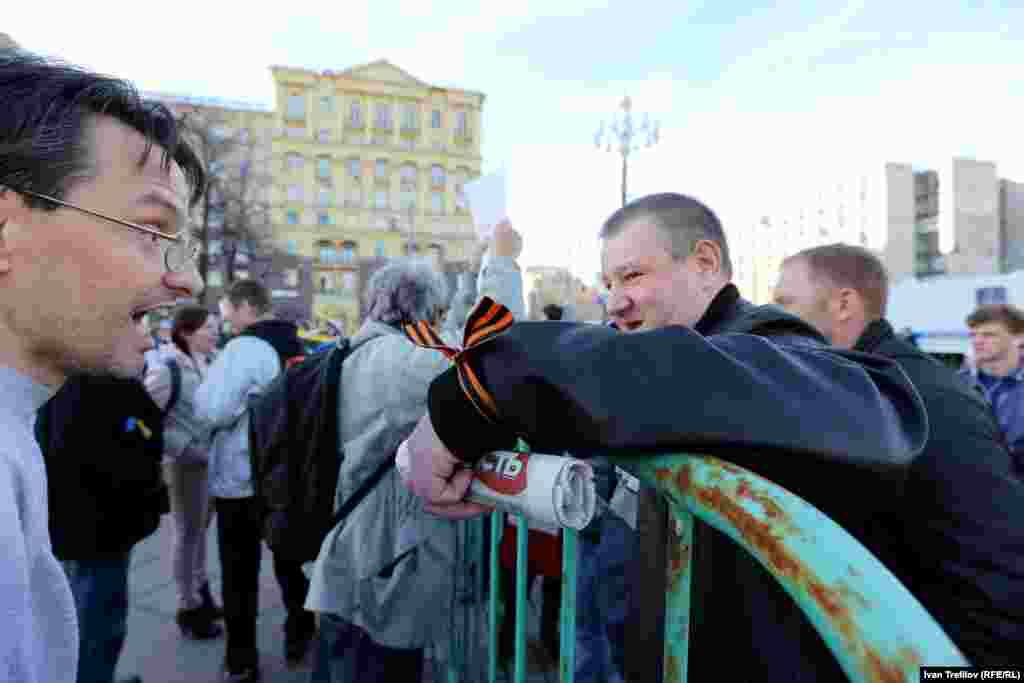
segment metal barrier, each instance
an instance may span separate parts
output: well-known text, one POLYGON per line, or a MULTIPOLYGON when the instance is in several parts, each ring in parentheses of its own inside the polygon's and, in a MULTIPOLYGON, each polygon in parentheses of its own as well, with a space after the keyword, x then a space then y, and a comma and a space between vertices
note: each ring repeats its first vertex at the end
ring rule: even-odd
MULTIPOLYGON (((670 455, 640 458, 616 458, 614 462, 657 490, 666 498, 675 523, 670 538, 665 627, 665 681, 686 682, 694 518, 702 520, 731 538, 765 567, 804 611, 851 681, 858 683, 917 681, 921 665, 969 666, 965 657, 901 582, 852 536, 816 508, 781 487, 731 463, 707 456, 670 455)), ((561 623, 560 682, 571 683, 575 666, 577 533, 564 530, 561 623)), ((499 603, 498 554, 504 515, 496 512, 490 515, 490 548, 478 547, 477 567, 489 561, 490 584, 488 609, 487 682, 498 682, 497 644, 499 603)), ((510 683, 526 681, 527 523, 519 517, 517 534, 515 651, 510 683)), ((466 680, 467 669, 453 658, 448 669, 448 683, 466 680)), ((473 520, 479 531, 486 520, 473 520)))

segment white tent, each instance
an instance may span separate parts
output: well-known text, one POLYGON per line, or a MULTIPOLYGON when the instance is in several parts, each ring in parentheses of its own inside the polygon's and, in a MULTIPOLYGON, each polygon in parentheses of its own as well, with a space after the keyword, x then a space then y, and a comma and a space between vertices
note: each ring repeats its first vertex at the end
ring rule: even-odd
POLYGON ((970 346, 966 318, 981 303, 1006 303, 1024 307, 1024 271, 1016 271, 1010 274, 971 276, 941 276, 919 280, 912 278, 905 279, 891 286, 887 317, 897 331, 909 329, 918 335, 918 342, 923 350, 933 353, 954 353, 969 354, 970 346))

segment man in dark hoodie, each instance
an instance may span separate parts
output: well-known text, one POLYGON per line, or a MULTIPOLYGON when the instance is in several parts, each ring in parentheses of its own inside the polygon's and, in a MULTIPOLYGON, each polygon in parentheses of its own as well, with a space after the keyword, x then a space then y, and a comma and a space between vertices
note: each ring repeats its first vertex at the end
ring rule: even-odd
MULTIPOLYGON (((479 381, 462 384, 454 367, 431 383, 428 413, 406 443, 411 467, 408 482, 434 513, 454 517, 478 514, 484 509, 464 501, 473 472, 465 466, 490 451, 508 449, 520 435, 538 452, 596 452, 633 457, 653 452, 716 453, 788 488, 831 516, 870 548, 878 548, 879 519, 901 493, 906 470, 927 439, 927 417, 919 395, 900 368, 887 359, 829 348, 821 335, 808 324, 774 306, 757 307, 743 300, 733 283, 728 246, 718 217, 699 201, 676 193, 641 197, 614 213, 601 229, 603 274, 609 293, 608 312, 618 329, 561 322, 522 323, 461 356, 479 381)), ((730 681, 831 681, 845 678, 834 659, 799 608, 755 560, 705 524, 696 525, 688 667, 691 680, 719 679, 727 661, 730 681)), ((664 551, 667 517, 662 503, 642 495, 638 517, 639 544, 626 633, 626 681, 660 681, 666 566, 664 551)))
MULTIPOLYGON (((196 394, 196 413, 213 425, 214 434, 209 463, 210 489, 217 513, 219 549, 222 568, 225 622, 227 627, 226 680, 237 682, 257 680, 259 676, 256 627, 262 531, 262 510, 254 489, 250 466, 248 414, 247 409, 249 397, 263 392, 281 371, 304 353, 295 324, 274 319, 268 288, 253 280, 240 280, 233 284, 221 304, 221 312, 237 336, 220 352, 196 394)), ((315 616, 303 608, 309 583, 299 567, 280 561, 275 555, 275 571, 288 614, 284 625, 286 657, 290 663, 301 660, 315 631, 315 616)))
POLYGON ((930 437, 922 454, 911 466, 904 495, 891 516, 893 547, 882 559, 926 607, 975 666, 1012 666, 1024 661, 1024 503, 1024 485, 1014 476, 1011 455, 1000 435, 1000 428, 983 397, 960 380, 954 372, 898 336, 885 317, 889 280, 880 259, 864 248, 834 243, 805 250, 784 260, 775 294, 776 303, 813 324, 838 347, 877 354, 897 361, 914 383, 929 413, 930 437))

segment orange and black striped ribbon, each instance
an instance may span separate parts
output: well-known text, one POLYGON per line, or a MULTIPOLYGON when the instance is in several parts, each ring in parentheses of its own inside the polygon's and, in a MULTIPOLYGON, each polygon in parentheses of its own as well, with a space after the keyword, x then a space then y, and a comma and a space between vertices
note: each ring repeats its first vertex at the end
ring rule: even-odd
POLYGON ((402 328, 407 337, 417 346, 436 350, 442 353, 456 366, 460 384, 464 393, 480 414, 490 422, 496 422, 498 418, 496 403, 492 395, 483 384, 468 360, 469 352, 505 332, 513 323, 513 316, 507 308, 484 296, 468 317, 464 332, 462 349, 447 346, 426 320, 412 323, 403 323, 402 328))

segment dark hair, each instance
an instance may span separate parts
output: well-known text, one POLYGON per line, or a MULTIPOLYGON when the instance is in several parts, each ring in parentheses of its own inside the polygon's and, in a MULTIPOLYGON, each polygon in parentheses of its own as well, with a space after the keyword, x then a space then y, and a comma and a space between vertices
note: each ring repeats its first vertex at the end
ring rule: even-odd
POLYGON ((609 217, 600 230, 599 236, 602 240, 614 237, 630 222, 642 218, 651 218, 670 240, 670 252, 675 260, 683 259, 692 254, 698 241, 707 240, 717 243, 721 248, 723 274, 732 278, 732 266, 730 254, 724 231, 718 218, 707 206, 692 197, 674 193, 661 193, 646 196, 635 200, 619 209, 609 217))
POLYGON ((889 281, 887 272, 880 258, 866 248, 842 243, 836 243, 806 249, 784 260, 783 265, 799 259, 808 265, 812 278, 824 278, 834 287, 853 289, 858 292, 865 304, 865 312, 874 319, 884 318, 887 309, 889 281))
POLYGON ((554 321, 561 320, 563 316, 563 309, 561 306, 554 304, 549 304, 543 307, 542 312, 549 321, 556 320, 554 321))
POLYGON ((1008 329, 1011 334, 1024 334, 1024 312, 1015 306, 1007 304, 990 304, 979 307, 967 317, 966 323, 969 328, 988 323, 1001 323, 1008 329))
POLYGON ((269 313, 272 307, 270 293, 266 286, 256 280, 245 279, 235 281, 228 290, 226 296, 232 306, 238 306, 244 302, 249 304, 258 314, 263 315, 269 313))
MULTIPOLYGON (((162 149, 165 169, 175 161, 183 172, 190 191, 190 206, 197 204, 205 189, 206 175, 201 162, 188 142, 182 138, 173 114, 162 104, 142 99, 134 87, 126 81, 90 72, 68 64, 34 55, 21 49, 0 50, 0 98, 4 112, 0 119, 0 187, 29 190, 63 199, 71 178, 88 176, 92 164, 88 133, 90 120, 99 115, 110 116, 144 136, 148 143, 139 165, 146 163, 154 144, 162 149)), ((53 204, 27 195, 23 198, 30 207, 56 209, 53 204)))
POLYGON ((171 334, 172 342, 187 355, 191 355, 191 350, 184 336, 193 334, 205 325, 210 315, 209 311, 201 306, 187 305, 180 308, 175 314, 171 334))

